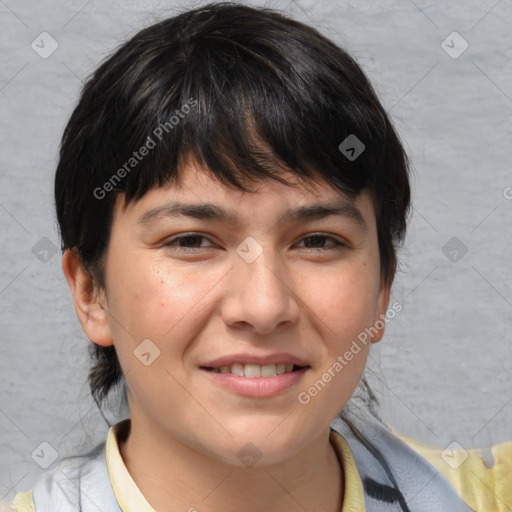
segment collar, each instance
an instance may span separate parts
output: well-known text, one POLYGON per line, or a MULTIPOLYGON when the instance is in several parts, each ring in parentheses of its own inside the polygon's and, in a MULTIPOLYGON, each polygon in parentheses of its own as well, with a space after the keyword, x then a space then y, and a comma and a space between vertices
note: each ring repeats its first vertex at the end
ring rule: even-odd
MULTIPOLYGON (((128 471, 120 452, 118 442, 123 439, 129 433, 130 419, 128 418, 110 427, 106 442, 106 459, 109 477, 114 493, 122 512, 156 512, 143 495, 128 471)), ((344 496, 342 508, 343 512, 365 512, 364 495, 362 484, 353 455, 347 442, 341 434, 331 429, 330 434, 330 439, 343 470, 344 480, 344 496)))
POLYGON ((105 449, 107 466, 110 480, 114 493, 122 512, 156 512, 147 501, 133 479, 128 471, 120 453, 118 441, 125 438, 129 431, 131 423, 129 418, 110 427, 107 437, 105 449))
POLYGON ((343 469, 344 481, 344 495, 342 507, 342 512, 366 512, 363 487, 362 483, 353 455, 347 442, 342 435, 331 428, 330 435, 330 440, 336 452, 339 461, 343 469))

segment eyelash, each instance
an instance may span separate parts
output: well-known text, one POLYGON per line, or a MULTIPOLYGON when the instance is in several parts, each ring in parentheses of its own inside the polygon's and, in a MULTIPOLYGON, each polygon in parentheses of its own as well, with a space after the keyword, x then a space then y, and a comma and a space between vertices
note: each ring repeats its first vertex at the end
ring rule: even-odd
MULTIPOLYGON (((204 235, 193 233, 177 236, 163 243, 163 247, 169 247, 179 251, 193 253, 201 249, 201 247, 195 248, 191 248, 175 245, 176 242, 181 240, 193 238, 194 239, 200 238, 201 239, 208 239, 204 235)), ((339 250, 347 247, 347 245, 330 236, 319 233, 315 233, 302 237, 301 241, 313 238, 318 238, 327 240, 331 240, 334 244, 334 246, 325 248, 320 247, 318 248, 305 248, 314 251, 324 251, 339 250)))

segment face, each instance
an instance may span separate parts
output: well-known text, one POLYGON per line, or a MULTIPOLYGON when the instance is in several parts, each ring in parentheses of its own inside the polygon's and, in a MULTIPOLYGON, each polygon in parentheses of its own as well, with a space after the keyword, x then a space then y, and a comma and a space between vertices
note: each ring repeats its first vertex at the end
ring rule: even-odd
POLYGON ((298 453, 324 433, 351 396, 363 372, 370 344, 381 339, 382 329, 362 344, 357 337, 386 313, 390 288, 381 284, 375 214, 369 197, 364 193, 352 202, 326 184, 290 186, 269 180, 260 183, 254 192, 244 192, 226 187, 190 164, 183 169, 181 185, 154 189, 124 209, 121 197, 116 204, 105 269, 104 309, 108 312, 109 337, 100 344, 114 344, 127 382, 131 417, 157 436, 172 438, 212 457, 234 465, 242 465, 239 451, 250 442, 266 457, 261 462, 274 463, 298 453), (324 215, 305 210, 314 205, 334 206, 340 208, 336 214, 324 215), (176 203, 202 207, 179 212, 176 203), (350 361, 343 355, 352 350, 350 361), (218 216, 221 208, 228 216, 218 216))

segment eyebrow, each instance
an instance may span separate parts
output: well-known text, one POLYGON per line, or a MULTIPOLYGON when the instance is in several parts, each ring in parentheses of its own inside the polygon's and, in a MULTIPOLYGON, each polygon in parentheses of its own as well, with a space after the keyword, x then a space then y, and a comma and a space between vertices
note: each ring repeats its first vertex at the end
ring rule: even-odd
MULTIPOLYGON (((220 206, 212 203, 190 204, 191 203, 173 202, 155 208, 148 211, 141 216, 137 222, 137 224, 147 227, 152 223, 164 218, 192 217, 198 219, 210 219, 222 221, 236 225, 240 223, 240 219, 233 210, 227 210, 220 206)), ((343 199, 328 203, 317 203, 305 206, 302 206, 287 210, 281 218, 281 221, 287 223, 294 223, 305 221, 318 220, 330 216, 341 216, 353 221, 364 230, 367 226, 361 211, 351 202, 343 199)))

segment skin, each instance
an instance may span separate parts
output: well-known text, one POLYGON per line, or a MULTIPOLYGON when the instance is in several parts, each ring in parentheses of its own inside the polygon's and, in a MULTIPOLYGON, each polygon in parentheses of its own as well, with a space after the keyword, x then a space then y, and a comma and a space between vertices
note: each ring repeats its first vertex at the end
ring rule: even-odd
MULTIPOLYGON (((325 183, 306 186, 297 182, 290 186, 271 180, 260 182, 256 190, 248 193, 226 187, 190 163, 183 168, 181 185, 152 189, 139 200, 125 207, 122 196, 117 198, 105 267, 105 289, 97 288, 72 251, 64 252, 63 269, 73 294, 78 318, 90 341, 105 346, 114 344, 128 385, 128 400, 131 416, 131 433, 119 449, 130 474, 149 503, 160 512, 195 509, 201 512, 242 509, 248 512, 275 511, 340 511, 343 495, 343 473, 329 439, 329 426, 351 396, 365 368, 370 342, 305 406, 296 399, 299 392, 308 389, 347 350, 360 333, 385 315, 389 302, 390 285, 381 280, 375 214, 371 201, 365 191, 353 201, 365 220, 365 227, 346 216, 330 216, 316 220, 286 223, 281 219, 286 209, 339 199, 341 194, 325 183), (199 365, 215 358, 240 352, 261 355, 284 351, 305 359, 310 367, 297 385, 269 399, 243 397, 218 385, 199 365), (220 220, 160 217, 142 226, 138 221, 146 212, 175 200, 194 204, 211 202, 238 213, 239 225, 220 220), (147 367, 133 353, 143 339, 149 339, 160 349, 160 355, 147 367), (249 264, 235 250, 247 236, 255 238, 263 250, 260 256, 249 264), (246 468, 236 453, 250 441, 262 456, 255 466, 246 468), (179 244, 165 245, 173 236, 197 233, 205 237, 187 241, 194 252, 179 251, 179 244), (306 238, 318 233, 335 240, 306 238), (345 244, 344 248, 336 246, 334 240, 345 244)), ((382 338, 383 327, 368 340, 374 344, 382 338)))

